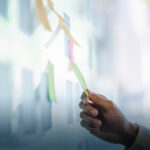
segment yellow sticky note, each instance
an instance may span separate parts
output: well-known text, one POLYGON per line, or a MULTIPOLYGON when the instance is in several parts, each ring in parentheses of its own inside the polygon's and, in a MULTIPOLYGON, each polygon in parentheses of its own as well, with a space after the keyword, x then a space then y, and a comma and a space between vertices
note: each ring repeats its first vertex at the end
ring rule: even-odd
POLYGON ((69 38, 71 38, 69 39, 73 42, 78 46, 81 47, 77 42, 72 36, 69 32, 65 26, 65 24, 64 20, 60 17, 59 18, 59 23, 61 27, 69 38))
POLYGON ((48 20, 45 9, 44 10, 44 6, 42 0, 35 0, 36 4, 37 12, 40 20, 44 26, 47 30, 52 31, 51 27, 48 20))

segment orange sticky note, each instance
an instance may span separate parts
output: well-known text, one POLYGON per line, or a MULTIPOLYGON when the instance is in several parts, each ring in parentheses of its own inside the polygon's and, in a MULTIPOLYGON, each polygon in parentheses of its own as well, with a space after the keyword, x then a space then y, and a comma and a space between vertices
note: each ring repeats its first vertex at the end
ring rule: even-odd
POLYGON ((50 0, 48 0, 48 5, 51 10, 54 11, 54 6, 52 1, 50 0))
POLYGON ((40 20, 44 26, 47 30, 52 31, 50 24, 48 20, 46 12, 43 4, 42 0, 35 0, 36 4, 37 12, 40 20))
POLYGON ((59 23, 61 27, 69 38, 71 38, 69 39, 73 42, 78 46, 81 47, 78 43, 72 36, 65 26, 65 24, 64 20, 60 17, 59 18, 59 23))
POLYGON ((48 5, 51 10, 57 15, 59 19, 59 23, 61 27, 69 38, 70 38, 70 40, 76 44, 76 45, 80 47, 80 46, 75 39, 74 39, 65 26, 65 22, 63 18, 64 17, 62 17, 55 11, 53 2, 50 0, 48 0, 48 5))
POLYGON ((52 1, 50 0, 48 0, 48 5, 51 10, 57 15, 57 17, 62 19, 63 21, 63 16, 62 18, 60 14, 59 16, 59 12, 58 14, 54 8, 54 5, 52 1))

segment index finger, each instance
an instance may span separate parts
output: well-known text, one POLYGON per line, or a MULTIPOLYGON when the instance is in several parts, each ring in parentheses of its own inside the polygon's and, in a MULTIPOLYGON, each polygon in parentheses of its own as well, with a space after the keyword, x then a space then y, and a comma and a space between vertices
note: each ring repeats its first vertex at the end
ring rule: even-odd
POLYGON ((89 100, 89 98, 84 91, 81 96, 81 98, 84 104, 88 104, 89 100))
POLYGON ((89 90, 87 90, 88 92, 89 97, 88 97, 90 101, 91 101, 95 104, 97 104, 97 105, 102 107, 103 108, 107 108, 108 104, 108 102, 109 102, 107 98, 99 94, 97 94, 93 92, 92 92, 89 90))

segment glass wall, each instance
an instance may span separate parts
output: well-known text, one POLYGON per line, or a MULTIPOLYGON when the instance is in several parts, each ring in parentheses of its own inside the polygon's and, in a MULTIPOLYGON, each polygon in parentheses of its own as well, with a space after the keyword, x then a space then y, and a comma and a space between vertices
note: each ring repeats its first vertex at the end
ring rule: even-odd
POLYGON ((47 149, 77 149, 81 150, 88 149, 121 149, 123 146, 109 144, 92 136, 80 126, 80 120, 79 116, 80 110, 78 106, 82 89, 75 76, 71 67, 70 58, 79 66, 86 80, 88 88, 94 91, 104 95, 116 103, 129 119, 145 126, 149 127, 150 123, 149 111, 150 109, 150 96, 149 92, 150 88, 150 73, 149 69, 150 59, 150 3, 145 0, 72 0, 57 0, 53 1, 56 10, 64 19, 67 22, 66 27, 81 46, 81 48, 74 44, 72 54, 70 57, 68 42, 69 38, 60 27, 58 17, 47 7, 47 1, 43 0, 48 19, 52 28, 52 32, 47 31, 39 20, 36 7, 34 0, 0 0, 0 144, 0 148, 29 149, 40 149, 41 147, 47 149), (47 66, 48 60, 52 62, 54 66, 55 87, 56 93, 57 103, 52 103, 48 95, 48 85, 47 66))

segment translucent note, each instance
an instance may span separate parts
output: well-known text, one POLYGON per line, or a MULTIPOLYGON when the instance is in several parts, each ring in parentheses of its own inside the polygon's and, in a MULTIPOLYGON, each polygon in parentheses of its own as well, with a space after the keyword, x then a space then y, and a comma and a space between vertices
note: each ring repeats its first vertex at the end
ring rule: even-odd
POLYGON ((61 30, 61 27, 58 25, 55 31, 48 41, 46 42, 45 47, 48 49, 53 42, 53 40, 54 42, 61 30))
POLYGON ((54 68, 53 64, 49 61, 48 62, 48 81, 49 95, 51 101, 56 102, 55 86, 54 75, 54 68))
POLYGON ((77 78, 84 91, 86 95, 87 96, 88 96, 88 92, 86 91, 87 87, 85 80, 77 65, 75 63, 71 62, 72 67, 77 78))
POLYGON ((47 30, 52 31, 51 28, 50 24, 49 24, 45 9, 44 8, 42 0, 35 0, 36 2, 36 6, 39 18, 44 26, 47 30))

